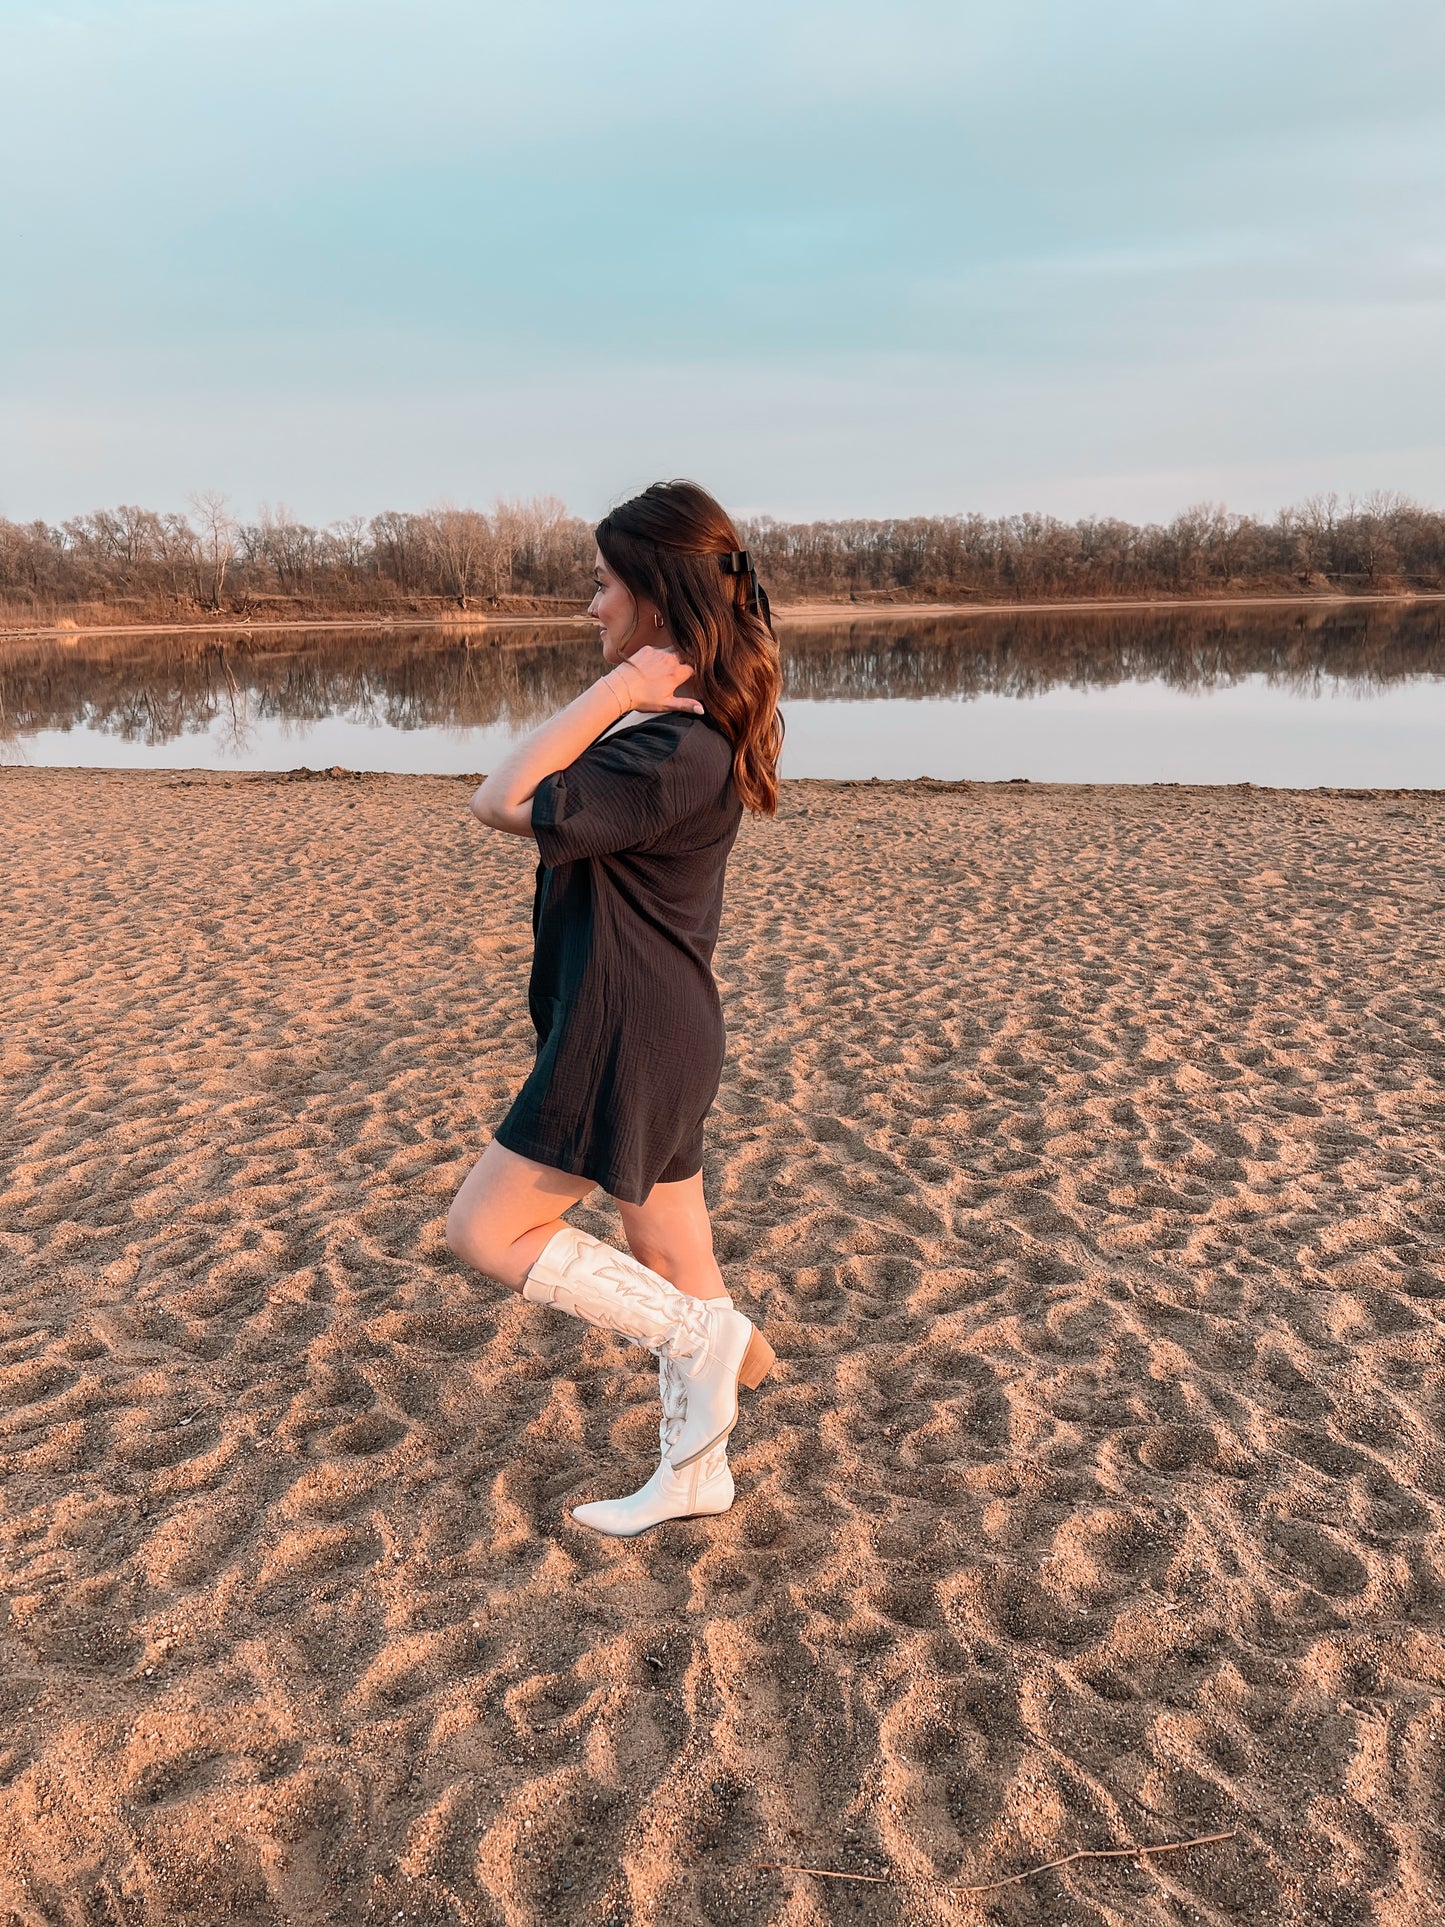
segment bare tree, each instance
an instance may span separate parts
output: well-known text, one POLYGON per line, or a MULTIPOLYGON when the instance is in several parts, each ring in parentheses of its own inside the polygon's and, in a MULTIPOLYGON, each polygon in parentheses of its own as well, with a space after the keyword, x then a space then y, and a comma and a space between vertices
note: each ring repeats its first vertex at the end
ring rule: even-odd
POLYGON ((1357 507, 1352 503, 1352 518, 1362 571, 1372 590, 1383 590, 1395 580, 1400 569, 1400 538, 1408 524, 1414 504, 1400 492, 1380 489, 1370 492, 1357 507))
POLYGON ((491 592, 494 598, 510 593, 513 585, 514 562, 525 538, 525 512, 523 503, 500 498, 495 504, 490 518, 492 538, 491 561, 491 592))
POLYGON ((445 593, 455 599, 460 609, 466 610, 492 543, 492 531, 486 517, 474 510, 445 505, 429 510, 425 519, 445 593))
POLYGON ((373 557, 379 572, 393 583, 404 596, 419 588, 425 566, 428 545, 424 518, 388 510, 372 518, 370 525, 373 557))
POLYGON ((319 537, 316 531, 303 524, 281 503, 273 509, 263 502, 260 507, 258 525, 242 532, 243 546, 251 556, 269 566, 281 590, 294 593, 311 586, 318 558, 319 537))
POLYGON ((203 592, 197 597, 213 610, 218 610, 228 570, 235 556, 239 528, 224 494, 213 490, 190 495, 188 502, 196 521, 195 533, 198 564, 198 579, 203 592))
POLYGON ((333 523, 325 532, 326 553, 332 558, 334 566, 338 566, 354 579, 359 580, 365 571, 369 557, 366 520, 360 516, 352 516, 333 523))

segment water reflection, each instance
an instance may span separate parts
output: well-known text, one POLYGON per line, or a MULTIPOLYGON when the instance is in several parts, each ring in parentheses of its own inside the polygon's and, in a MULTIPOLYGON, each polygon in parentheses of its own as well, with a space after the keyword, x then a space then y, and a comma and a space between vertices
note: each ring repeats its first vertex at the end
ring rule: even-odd
POLYGON ((817 700, 968 698, 981 696, 1030 697, 1058 687, 1104 688, 1128 682, 1156 682, 1185 691, 1216 689, 1256 676, 1307 694, 1334 680, 1382 684, 1425 674, 1445 675, 1445 603, 1381 606, 1066 613, 1009 617, 930 618, 889 624, 861 622, 794 631, 785 636, 787 694, 817 700))
POLYGON ((251 637, 242 632, 191 637, 85 638, 73 644, 49 642, 12 649, 0 663, 0 711, 7 733, 84 729, 155 745, 217 726, 240 742, 247 731, 274 719, 303 727, 341 716, 367 726, 406 731, 429 727, 526 729, 579 692, 596 672, 596 644, 553 632, 498 631, 498 642, 428 632, 360 631, 251 637))
MULTIPOLYGON (((498 746, 575 696, 597 672, 599 657, 591 629, 540 627, 457 634, 432 630, 106 637, 0 645, 0 726, 11 760, 174 765, 184 761, 260 767, 353 758, 365 768, 485 768, 498 746), (439 761, 416 735, 444 731, 457 742, 439 761)), ((1123 689, 1198 693, 1267 689, 1272 716, 1285 698, 1305 703, 1326 692, 1387 692, 1424 678, 1445 688, 1445 604, 1419 603, 952 617, 866 618, 783 630, 785 702, 795 706, 791 774, 968 774, 983 727, 1017 736, 1027 763, 1030 735, 1043 742, 1048 711, 1068 709, 1069 697, 1113 691, 1119 727, 1153 727, 1123 689), (926 737, 944 746, 930 756, 959 766, 910 766, 910 741, 926 737), (823 731, 836 745, 821 763, 806 745, 823 731), (867 714, 814 706, 867 703, 867 714), (1007 712, 1014 698, 1050 699, 1007 712)), ((1047 779, 1065 768, 1026 767, 1012 772, 1047 779)))

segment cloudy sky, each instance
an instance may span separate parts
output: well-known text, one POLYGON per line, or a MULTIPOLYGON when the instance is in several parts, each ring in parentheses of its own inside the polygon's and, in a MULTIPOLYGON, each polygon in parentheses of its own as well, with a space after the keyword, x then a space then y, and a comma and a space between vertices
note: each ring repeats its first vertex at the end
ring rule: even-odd
POLYGON ((1026 509, 1160 518, 1204 498, 1259 512, 1317 490, 1390 488, 1445 502, 1445 8, 1433 0, 772 0, 717 9, 674 0, 49 0, 1 0, 0 515, 55 518, 120 500, 179 507, 190 490, 221 488, 248 514, 264 499, 314 519, 548 491, 588 514, 660 474, 693 473, 738 510, 792 516, 1026 509))

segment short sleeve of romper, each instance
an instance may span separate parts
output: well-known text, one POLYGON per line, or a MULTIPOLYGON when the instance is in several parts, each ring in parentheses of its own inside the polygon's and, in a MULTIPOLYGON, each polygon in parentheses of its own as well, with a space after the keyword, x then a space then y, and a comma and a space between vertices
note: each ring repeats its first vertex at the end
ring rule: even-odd
POLYGON ((709 718, 667 713, 602 739, 538 787, 531 810, 539 857, 533 917, 534 953, 528 1001, 537 1039, 537 1062, 495 1135, 505 1146, 538 1162, 590 1179, 624 1201, 642 1203, 654 1184, 687 1178, 701 1169, 704 1119, 716 1094, 725 1050, 724 1020, 710 965, 719 927, 726 862, 741 820, 729 742, 709 718))

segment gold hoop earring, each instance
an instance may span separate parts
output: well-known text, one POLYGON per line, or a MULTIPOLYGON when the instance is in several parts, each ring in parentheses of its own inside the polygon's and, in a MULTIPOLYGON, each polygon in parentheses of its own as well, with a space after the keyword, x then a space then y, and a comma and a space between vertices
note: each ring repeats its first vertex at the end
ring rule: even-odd
POLYGON ((661 630, 664 626, 664 618, 660 612, 654 611, 654 625, 656 629, 661 630))

